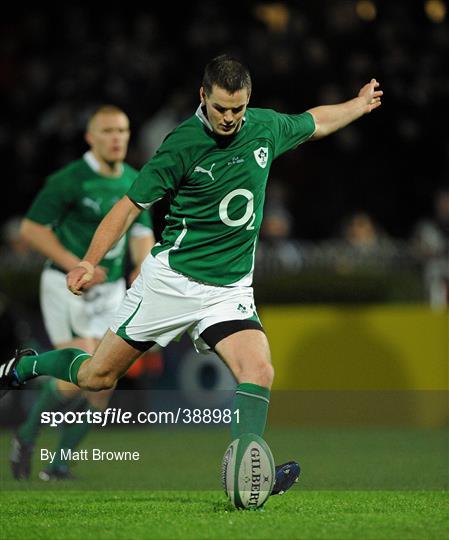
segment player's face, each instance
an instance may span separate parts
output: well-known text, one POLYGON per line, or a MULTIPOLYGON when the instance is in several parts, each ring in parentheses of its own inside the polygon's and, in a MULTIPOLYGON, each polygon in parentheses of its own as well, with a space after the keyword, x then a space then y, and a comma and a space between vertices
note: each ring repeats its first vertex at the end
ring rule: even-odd
POLYGON ((200 90, 200 96, 202 105, 206 107, 207 117, 215 133, 224 136, 234 135, 240 128, 250 97, 247 89, 245 88, 230 95, 226 90, 214 85, 209 96, 206 95, 203 86, 200 90))
POLYGON ((89 130, 86 135, 86 139, 97 159, 110 163, 115 163, 123 161, 126 155, 130 134, 129 121, 126 115, 122 113, 99 113, 92 120, 89 130))

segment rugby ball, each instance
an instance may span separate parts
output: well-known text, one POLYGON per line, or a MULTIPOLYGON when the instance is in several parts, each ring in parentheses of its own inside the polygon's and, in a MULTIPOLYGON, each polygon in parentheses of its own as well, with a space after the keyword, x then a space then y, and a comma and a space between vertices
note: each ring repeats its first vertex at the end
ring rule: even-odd
POLYGON ((244 433, 229 445, 224 455, 222 465, 222 481, 225 492, 230 501, 236 508, 253 509, 260 507, 264 504, 270 495, 275 481, 275 468, 273 456, 267 443, 259 436, 253 433, 244 433))

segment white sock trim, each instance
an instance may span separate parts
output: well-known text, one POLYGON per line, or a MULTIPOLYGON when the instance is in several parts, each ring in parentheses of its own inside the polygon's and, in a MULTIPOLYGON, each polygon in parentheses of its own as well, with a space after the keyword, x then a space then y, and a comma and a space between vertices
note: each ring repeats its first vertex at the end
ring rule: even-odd
POLYGON ((70 382, 74 384, 71 375, 71 370, 73 365, 76 360, 82 356, 86 356, 90 357, 91 355, 87 353, 81 353, 75 357, 72 361, 69 367, 69 376, 70 382))
POLYGON ((268 403, 269 403, 269 399, 266 398, 266 397, 246 392, 239 390, 237 390, 236 393, 237 394, 245 395, 246 396, 255 398, 260 399, 268 403))

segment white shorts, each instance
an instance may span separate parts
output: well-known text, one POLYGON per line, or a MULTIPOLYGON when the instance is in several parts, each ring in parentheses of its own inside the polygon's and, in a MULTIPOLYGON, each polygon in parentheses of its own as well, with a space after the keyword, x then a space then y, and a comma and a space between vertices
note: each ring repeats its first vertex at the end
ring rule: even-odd
POLYGON ((40 287, 40 298, 41 308, 46 329, 52 344, 56 345, 70 341, 76 337, 101 339, 112 322, 115 314, 125 295, 126 289, 126 284, 124 279, 109 283, 100 284, 93 287, 80 296, 76 296, 67 289, 66 280, 66 275, 62 272, 52 268, 45 268, 42 273, 40 287))
POLYGON ((226 287, 203 284, 178 273, 155 257, 149 256, 145 261, 140 274, 126 294, 125 299, 117 313, 111 330, 125 339, 142 343, 155 342, 164 348, 170 341, 179 339, 184 332, 188 332, 197 350, 204 351, 210 348, 199 335, 214 324, 226 321, 251 319, 255 321, 259 320, 255 309, 253 291, 252 287, 226 287))

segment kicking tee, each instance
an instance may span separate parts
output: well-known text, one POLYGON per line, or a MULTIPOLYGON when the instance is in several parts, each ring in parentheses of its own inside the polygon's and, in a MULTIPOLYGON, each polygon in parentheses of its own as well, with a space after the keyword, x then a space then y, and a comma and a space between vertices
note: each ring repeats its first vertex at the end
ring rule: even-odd
MULTIPOLYGON (((98 225, 116 202, 124 196, 137 176, 138 172, 127 164, 123 164, 122 174, 117 177, 103 176, 97 172, 98 165, 92 153, 88 152, 80 159, 75 161, 48 177, 44 187, 38 194, 26 216, 30 220, 51 227, 61 243, 67 250, 82 258, 87 250, 98 225)), ((111 249, 99 264, 108 269, 107 282, 115 281, 123 276, 128 239, 128 235, 124 235, 111 249)), ((150 212, 142 212, 129 232, 130 235, 150 234, 152 226, 150 212)))
POLYGON ((276 157, 306 141, 316 131, 312 114, 287 115, 266 109, 247 109, 241 129, 233 136, 226 137, 215 135, 200 106, 196 113, 169 134, 153 158, 143 167, 128 193, 129 198, 144 209, 169 193, 170 207, 161 241, 152 249, 152 254, 165 262, 174 270, 201 282, 225 286, 251 285, 256 244, 262 220, 266 184, 271 164, 276 157))

